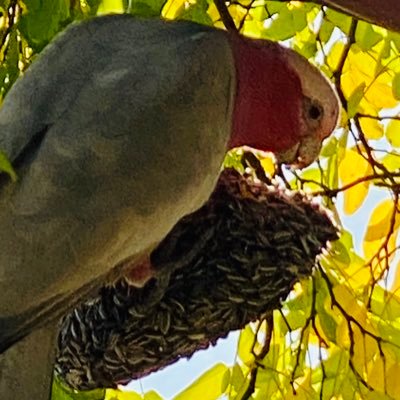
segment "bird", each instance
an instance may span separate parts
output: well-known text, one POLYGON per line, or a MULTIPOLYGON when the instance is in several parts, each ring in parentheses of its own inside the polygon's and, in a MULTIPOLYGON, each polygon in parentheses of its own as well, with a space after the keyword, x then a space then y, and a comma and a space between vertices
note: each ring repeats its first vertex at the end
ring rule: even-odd
POLYGON ((339 111, 338 98, 332 86, 316 67, 294 51, 272 41, 247 38, 238 34, 186 21, 167 21, 159 19, 142 19, 128 15, 106 15, 71 24, 50 43, 8 92, 0 109, 0 147, 15 169, 18 179, 14 181, 3 175, 0 181, 0 353, 37 329, 66 312, 97 284, 139 261, 155 247, 181 218, 202 206, 210 195, 217 181, 225 154, 230 149, 243 146, 274 153, 277 161, 299 167, 308 166, 318 155, 322 142, 336 127, 339 111))

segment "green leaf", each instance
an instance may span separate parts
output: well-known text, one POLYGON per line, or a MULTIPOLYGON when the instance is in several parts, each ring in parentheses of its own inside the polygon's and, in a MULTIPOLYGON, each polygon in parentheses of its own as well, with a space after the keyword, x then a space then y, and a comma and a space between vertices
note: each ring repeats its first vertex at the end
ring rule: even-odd
POLYGON ((131 4, 131 8, 130 12, 134 15, 148 18, 149 17, 159 17, 162 9, 167 0, 133 0, 131 4))
POLYGON ((323 182, 323 178, 321 174, 321 170, 318 168, 311 168, 306 170, 301 174, 301 178, 305 180, 306 181, 310 181, 304 183, 304 187, 301 189, 312 191, 316 191, 321 190, 321 185, 319 185, 319 183, 323 182))
POLYGON ((348 117, 351 118, 356 114, 359 104, 363 97, 366 86, 365 82, 363 82, 357 86, 349 97, 348 100, 348 107, 347 109, 348 117))
POLYGON ((400 313, 400 301, 399 297, 391 294, 379 285, 375 285, 371 298, 371 311, 382 319, 386 321, 394 321, 398 320, 400 313))
POLYGON ((335 27, 335 25, 330 21, 325 18, 322 22, 320 29, 318 33, 319 38, 321 41, 324 44, 328 42, 330 38, 335 27))
POLYGON ((338 140, 335 136, 330 136, 329 139, 324 142, 325 143, 320 153, 320 156, 325 157, 330 157, 336 154, 339 141, 338 140))
POLYGON ((307 25, 307 13, 305 8, 303 7, 290 10, 285 6, 278 15, 277 13, 277 18, 272 20, 271 25, 262 32, 262 36, 269 39, 276 40, 286 40, 293 37, 296 33, 303 30, 307 25))
POLYGON ((397 51, 400 51, 400 33, 394 32, 387 31, 387 39, 393 42, 393 43, 397 49, 397 51))
POLYGON ((346 34, 349 32, 352 18, 348 16, 333 10, 333 9, 329 8, 326 12, 326 19, 332 23, 337 27, 344 33, 346 34))
POLYGON ((117 390, 112 389, 108 389, 105 396, 104 400, 142 400, 143 398, 142 396, 132 391, 128 392, 117 390))
POLYGON ((90 9, 89 15, 96 15, 98 9, 102 1, 103 0, 86 0, 86 2, 90 9))
POLYGON ((288 324, 293 331, 303 327, 305 324, 307 316, 303 310, 299 310, 295 311, 292 311, 285 315, 285 320, 287 321, 282 322, 282 330, 285 329, 287 330, 286 324, 288 324))
POLYGON ((287 7, 285 3, 277 1, 266 1, 265 8, 267 10, 268 14, 269 15, 273 16, 271 15, 279 14, 281 13, 283 9, 287 9, 287 7))
POLYGON ((304 43, 300 46, 295 46, 294 49, 306 58, 308 59, 314 57, 318 49, 317 50, 316 42, 307 42, 305 43, 304 43))
MULTIPOLYGON (((279 375, 276 371, 276 368, 269 368, 263 369, 259 368, 257 376, 257 390, 250 399, 258 400, 277 399, 281 399, 284 397, 276 397, 277 393, 283 393, 283 383, 290 381, 286 378, 283 382, 279 379, 279 375)), ((243 392, 241 397, 237 397, 237 399, 242 399, 244 394, 243 392)))
POLYGON ((18 28, 27 40, 29 44, 34 50, 38 52, 54 37, 57 32, 61 30, 66 23, 68 18, 70 17, 69 10, 70 5, 68 0, 26 0, 27 13, 23 14, 18 24, 18 28))
POLYGON ((333 260, 334 260, 341 263, 344 267, 349 266, 351 261, 351 257, 348 250, 340 240, 339 241, 335 241, 332 245, 332 251, 333 257, 332 255, 333 260))
POLYGON ((0 171, 8 174, 13 182, 17 181, 17 175, 12 166, 6 155, 3 151, 0 150, 0 171))
POLYGON ((373 26, 370 24, 363 21, 359 21, 357 25, 355 36, 356 41, 360 48, 364 51, 368 51, 380 41, 384 38, 382 35, 374 31, 373 26))
POLYGON ((393 95, 396 100, 400 100, 400 73, 396 73, 394 77, 392 83, 392 89, 393 95))
POLYGON ((341 263, 345 268, 350 265, 352 259, 351 256, 351 249, 353 249, 353 240, 352 236, 348 231, 342 230, 340 238, 336 241, 331 244, 332 248, 331 254, 332 259, 336 261, 341 263))
POLYGON ((0 83, 2 86, 1 93, 3 98, 8 91, 19 76, 20 72, 18 64, 19 62, 19 45, 18 34, 17 29, 13 28, 10 33, 5 59, 2 66, 1 65, 0 76, 1 78, 0 83))
POLYGON ((80 392, 74 391, 65 385, 63 383, 60 379, 56 376, 53 382, 52 391, 52 395, 51 400, 103 400, 105 395, 105 389, 99 389, 90 391, 86 391, 80 392))
POLYGON ((328 305, 330 308, 330 294, 327 288, 326 283, 320 276, 319 273, 315 275, 317 289, 316 292, 316 310, 319 318, 320 324, 327 338, 331 341, 336 342, 336 337, 337 323, 333 316, 327 311, 326 306, 328 305))
POLYGON ((244 387, 246 383, 246 379, 244 375, 241 367, 237 364, 235 364, 232 368, 230 384, 235 391, 238 392, 244 387))
POLYGON ((218 363, 206 372, 193 383, 174 398, 174 400, 191 400, 195 399, 208 400, 213 400, 217 399, 225 392, 230 380, 230 370, 224 363, 218 363))
POLYGON ((341 380, 348 377, 349 365, 349 354, 347 351, 343 351, 338 348, 334 348, 330 353, 330 357, 324 362, 326 377, 328 378, 332 378, 335 380, 341 380))
POLYGON ((242 173, 244 172, 244 168, 242 162, 242 158, 243 152, 240 150, 232 150, 227 153, 223 162, 223 167, 226 168, 233 168, 242 173))
MULTIPOLYGON (((329 157, 327 166, 326 171, 328 186, 331 188, 337 188, 339 183, 338 162, 338 156, 337 154, 333 154, 333 155, 329 157)), ((327 199, 329 203, 329 201, 331 200, 327 199)))
POLYGON ((199 0, 194 4, 192 5, 181 14, 179 18, 207 25, 212 25, 212 21, 207 12, 209 5, 207 0, 199 0))
POLYGON ((311 298, 308 292, 304 291, 303 290, 300 294, 296 295, 296 297, 292 299, 285 302, 284 304, 284 308, 286 308, 291 311, 297 311, 308 312, 311 306, 311 298))

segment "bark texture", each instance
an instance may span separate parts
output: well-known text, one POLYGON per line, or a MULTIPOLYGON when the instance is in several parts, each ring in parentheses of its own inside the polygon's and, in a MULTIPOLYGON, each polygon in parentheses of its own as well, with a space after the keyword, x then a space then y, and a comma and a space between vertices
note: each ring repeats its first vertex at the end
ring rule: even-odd
POLYGON ((390 30, 400 32, 400 4, 399 0, 318 0, 315 2, 332 8, 354 17, 383 27, 390 30))
POLYGON ((60 336, 56 370, 69 385, 80 390, 108 387, 147 375, 197 351, 216 343, 217 339, 263 316, 266 312, 280 308, 280 301, 286 298, 295 282, 312 273, 316 256, 327 246, 327 241, 337 239, 336 229, 324 211, 299 193, 290 195, 280 189, 246 179, 232 170, 223 172, 215 192, 201 209, 181 220, 152 254, 149 261, 156 270, 174 270, 168 282, 151 281, 142 289, 135 288, 122 279, 112 287, 104 287, 95 299, 76 308, 64 321, 60 336))

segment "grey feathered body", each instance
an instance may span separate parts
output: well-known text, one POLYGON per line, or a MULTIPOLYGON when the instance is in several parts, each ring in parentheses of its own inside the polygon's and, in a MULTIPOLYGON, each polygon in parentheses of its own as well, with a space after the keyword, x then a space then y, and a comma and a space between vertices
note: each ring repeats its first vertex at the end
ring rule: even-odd
POLYGON ((233 58, 226 33, 187 22, 140 21, 129 16, 108 16, 71 26, 43 52, 8 94, 0 111, 0 147, 17 165, 18 181, 14 183, 2 178, 0 185, 0 352, 29 331, 30 326, 78 300, 71 295, 108 274, 110 270, 128 258, 137 256, 156 245, 182 216, 200 207, 208 199, 217 179, 231 130, 235 75, 233 58))

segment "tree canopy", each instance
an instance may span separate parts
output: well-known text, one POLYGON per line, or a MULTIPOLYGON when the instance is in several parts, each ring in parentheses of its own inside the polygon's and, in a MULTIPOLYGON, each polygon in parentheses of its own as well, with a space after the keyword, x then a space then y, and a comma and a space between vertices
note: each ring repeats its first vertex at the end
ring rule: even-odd
MULTIPOLYGON (((331 250, 318 261, 312 276, 298 283, 280 309, 247 326, 240 334, 235 365, 219 364, 211 367, 175 399, 217 399, 224 395, 230 399, 400 399, 400 269, 399 246, 400 212, 400 33, 386 29, 400 30, 400 16, 395 8, 391 19, 387 11, 391 1, 375 2, 381 10, 374 9, 371 1, 318 1, 319 4, 296 1, 236 0, 225 3, 199 0, 0 0, 0 96, 4 97, 19 75, 34 61, 35 57, 55 35, 73 21, 104 13, 125 12, 144 17, 162 17, 170 19, 185 19, 221 28, 236 29, 245 35, 282 41, 306 57, 326 74, 336 88, 342 105, 340 125, 333 136, 326 140, 318 161, 303 171, 281 171, 268 156, 257 155, 266 174, 295 190, 302 190, 326 206, 341 229, 340 239, 332 244, 331 250)), ((87 399, 154 400, 162 398, 154 391, 144 394, 124 393, 113 390, 76 393, 68 390, 57 379, 53 389, 53 399, 87 399)), ((0 167, 7 172, 13 171, 4 156, 0 156, 0 167)), ((239 154, 231 153, 226 164, 235 165, 239 154)))

